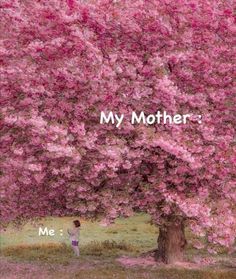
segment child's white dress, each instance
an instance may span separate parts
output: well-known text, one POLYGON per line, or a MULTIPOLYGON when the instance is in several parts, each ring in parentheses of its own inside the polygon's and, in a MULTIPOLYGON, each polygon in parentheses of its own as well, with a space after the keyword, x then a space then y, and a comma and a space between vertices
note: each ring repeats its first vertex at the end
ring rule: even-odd
POLYGON ((69 229, 68 232, 72 247, 76 255, 78 256, 80 255, 79 246, 79 239, 80 233, 80 229, 79 227, 77 228, 69 229))

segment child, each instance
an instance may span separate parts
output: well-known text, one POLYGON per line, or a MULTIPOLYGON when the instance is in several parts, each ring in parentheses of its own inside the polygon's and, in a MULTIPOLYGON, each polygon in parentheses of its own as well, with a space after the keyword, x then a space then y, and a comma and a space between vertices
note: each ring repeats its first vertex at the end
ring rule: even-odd
POLYGON ((74 222, 73 220, 73 227, 74 228, 66 230, 68 231, 68 232, 72 247, 77 257, 78 256, 80 255, 79 247, 79 243, 80 227, 81 225, 79 220, 75 220, 74 222))

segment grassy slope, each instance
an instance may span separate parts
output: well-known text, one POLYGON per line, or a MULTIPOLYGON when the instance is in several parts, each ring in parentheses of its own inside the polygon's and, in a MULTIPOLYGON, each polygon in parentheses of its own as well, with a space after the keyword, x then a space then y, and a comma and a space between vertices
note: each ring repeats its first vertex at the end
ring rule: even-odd
MULTIPOLYGON (((96 241, 102 242, 106 240, 113 240, 117 242, 125 241, 141 250, 149 249, 156 246, 157 228, 149 224, 150 218, 146 215, 140 214, 128 219, 120 219, 116 221, 116 223, 108 227, 103 227, 94 222, 82 221, 81 232, 81 245, 86 245, 92 241, 96 241)), ((16 231, 14 228, 10 227, 6 232, 2 233, 1 240, 1 244, 2 248, 10 246, 21 245, 28 244, 26 245, 35 244, 58 243, 64 243, 69 244, 68 236, 66 230, 71 226, 72 222, 75 218, 71 217, 66 217, 62 218, 46 218, 40 223, 49 228, 53 228, 57 232, 54 237, 46 236, 38 236, 38 225, 33 226, 29 224, 25 225, 22 230, 16 231), (63 229, 63 236, 60 236, 60 230, 63 229)))
MULTIPOLYGON (((103 279, 117 278, 121 279, 125 278, 176 279, 201 279, 232 279, 236 278, 236 273, 232 270, 227 270, 221 271, 217 269, 188 270, 179 268, 153 267, 134 267, 125 268, 116 261, 117 257, 122 255, 137 256, 142 252, 155 248, 156 244, 157 228, 149 224, 150 219, 147 215, 139 214, 129 219, 120 219, 113 225, 109 227, 101 227, 98 223, 94 222, 82 221, 81 234, 81 256, 79 260, 75 259, 69 245, 68 237, 66 231, 74 218, 69 217, 63 218, 47 218, 42 221, 43 225, 53 229, 57 232, 55 237, 44 236, 38 237, 38 225, 33 226, 28 224, 21 230, 17 230, 11 227, 1 234, 1 243, 3 278, 81 278, 92 279, 96 278, 103 279), (63 236, 59 236, 61 228, 64 231, 63 236), (14 270, 19 270, 16 276, 14 270)), ((194 252, 190 247, 186 253, 190 259, 194 252)))

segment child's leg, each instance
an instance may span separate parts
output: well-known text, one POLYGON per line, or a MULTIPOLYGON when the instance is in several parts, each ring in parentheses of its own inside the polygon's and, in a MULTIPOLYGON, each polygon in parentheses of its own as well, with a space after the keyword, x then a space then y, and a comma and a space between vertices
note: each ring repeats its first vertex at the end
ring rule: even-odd
POLYGON ((77 256, 81 255, 80 254, 79 248, 78 243, 79 245, 78 241, 72 241, 72 244, 71 242, 73 250, 76 255, 77 256))
POLYGON ((76 255, 76 256, 80 256, 79 246, 73 246, 73 249, 76 255))

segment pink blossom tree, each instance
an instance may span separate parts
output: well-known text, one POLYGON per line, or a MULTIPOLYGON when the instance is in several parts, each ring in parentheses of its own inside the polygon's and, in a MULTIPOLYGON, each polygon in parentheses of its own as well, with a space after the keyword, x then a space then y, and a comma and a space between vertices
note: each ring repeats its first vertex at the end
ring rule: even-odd
POLYGON ((0 6, 0 55, 1 95, 0 104, 1 150, 0 167, 1 219, 5 225, 12 221, 21 221, 35 217, 76 214, 91 218, 103 216, 109 222, 120 216, 129 216, 137 209, 151 214, 153 223, 159 226, 158 247, 156 258, 167 263, 182 261, 185 242, 184 227, 188 227, 197 235, 206 237, 209 249, 219 246, 233 247, 236 226, 235 209, 236 196, 235 169, 236 156, 235 137, 236 116, 235 111, 235 81, 233 77, 233 46, 235 35, 233 12, 233 1, 213 1, 197 0, 187 1, 153 0, 119 1, 101 0, 85 2, 60 0, 2 0, 0 6), (153 114, 158 110, 182 114, 191 113, 192 117, 186 125, 132 125, 128 120, 118 128, 113 125, 100 125, 99 120, 101 111, 123 113, 128 119, 133 111, 153 114), (202 115, 202 124, 198 120, 198 115, 202 115))

